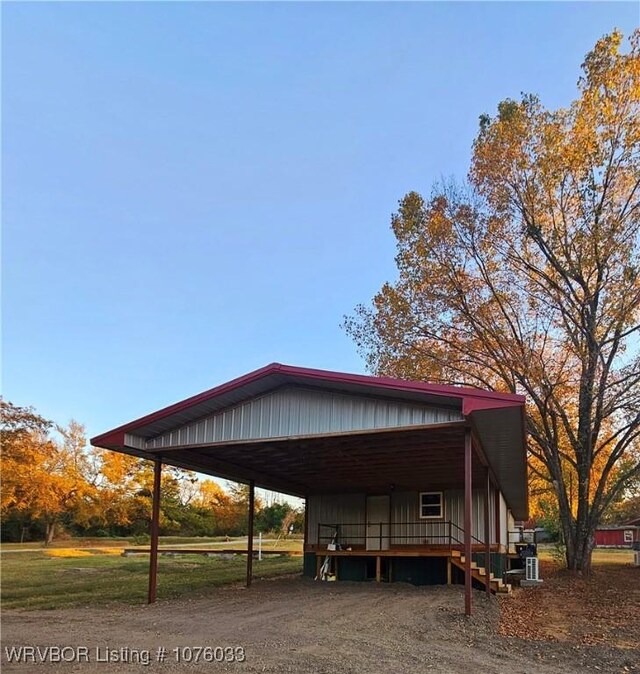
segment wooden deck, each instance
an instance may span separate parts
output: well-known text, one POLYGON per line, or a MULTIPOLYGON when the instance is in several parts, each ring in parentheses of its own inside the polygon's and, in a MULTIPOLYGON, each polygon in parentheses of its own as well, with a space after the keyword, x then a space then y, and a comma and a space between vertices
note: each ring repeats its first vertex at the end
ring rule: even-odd
MULTIPOLYGON (((447 562, 447 584, 452 585, 452 570, 454 566, 464 571, 466 559, 461 546, 438 545, 426 546, 397 546, 383 550, 368 550, 361 546, 345 550, 328 550, 325 546, 307 545, 304 552, 316 553, 316 578, 320 577, 322 565, 326 557, 334 558, 335 580, 339 579, 339 558, 350 557, 369 557, 376 560, 376 582, 382 582, 382 558, 389 558, 388 577, 390 583, 392 579, 393 558, 420 557, 424 558, 429 557, 445 558, 447 562)), ((511 585, 504 583, 502 579, 487 571, 485 567, 471 561, 471 573, 473 578, 484 585, 489 587, 490 591, 496 593, 511 593, 511 585)), ((504 553, 506 548, 501 545, 490 545, 491 552, 504 553)), ((474 545, 471 552, 485 553, 486 549, 484 545, 474 545)))
MULTIPOLYGON (((447 557, 451 555, 452 551, 463 552, 465 546, 456 544, 452 545, 398 545, 385 549, 379 550, 367 549, 363 546, 349 546, 351 549, 328 550, 326 545, 307 544, 304 548, 304 552, 311 552, 323 556, 372 556, 395 557, 447 557)), ((506 547, 502 545, 492 544, 489 551, 503 554, 507 552, 506 547)), ((484 553, 486 547, 482 544, 472 545, 472 552, 484 553)))

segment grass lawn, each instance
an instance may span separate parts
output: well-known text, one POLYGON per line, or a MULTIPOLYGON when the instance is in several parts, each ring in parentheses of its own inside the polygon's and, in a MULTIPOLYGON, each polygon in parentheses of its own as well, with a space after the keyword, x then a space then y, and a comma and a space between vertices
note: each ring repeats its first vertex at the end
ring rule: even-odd
MULTIPOLYGON (((85 550, 57 548, 53 550, 6 554, 2 555, 1 584, 1 599, 3 608, 42 609, 103 604, 112 602, 143 603, 146 599, 148 576, 148 556, 123 557, 103 549, 85 550), (51 556, 61 554, 74 556, 51 556)), ((246 558, 242 556, 227 560, 194 555, 159 557, 158 584, 158 598, 162 599, 204 592, 212 586, 244 581, 246 572, 246 558)), ((275 557, 253 562, 254 578, 268 577, 290 573, 300 573, 302 566, 302 557, 275 557)))
MULTIPOLYGON (((628 565, 633 563, 633 551, 628 549, 613 549, 597 548, 593 550, 592 563, 594 567, 605 564, 619 564, 628 565)), ((541 561, 558 561, 554 559, 554 546, 551 544, 540 544, 538 547, 538 554, 541 561)))
MULTIPOLYGON (((123 547, 132 547, 130 539, 77 539, 69 541, 60 541, 46 550, 39 544, 3 544, 1 579, 1 600, 4 608, 41 609, 75 606, 106 604, 111 602, 142 603, 146 600, 148 577, 148 555, 125 557, 120 556, 123 547), (10 549, 24 549, 29 545, 35 545, 29 552, 12 553, 10 549)), ((163 599, 206 592, 209 587, 244 581, 246 570, 246 559, 242 556, 227 560, 196 555, 166 556, 159 557, 158 598, 163 599)), ((301 572, 302 557, 266 557, 260 562, 254 561, 254 576, 258 578, 301 572)), ((246 548, 246 538, 229 540, 193 538, 162 537, 159 547, 205 547, 246 548)), ((630 567, 634 554, 628 550, 595 550, 593 558, 594 570, 611 568, 612 565, 630 567)), ((277 550, 301 550, 301 540, 278 541, 277 550)), ((540 546, 540 557, 543 562, 550 563, 552 559, 552 546, 540 546)), ((264 550, 274 549, 274 541, 264 542, 264 550)))
MULTIPOLYGON (((80 548, 122 547, 131 547, 135 546, 132 537, 84 537, 82 538, 74 538, 54 540, 47 548, 67 548, 71 547, 80 548)), ((160 538, 160 544, 169 545, 186 544, 195 545, 203 545, 222 542, 226 539, 223 537, 189 537, 168 536, 160 538)), ((45 547, 43 541, 34 541, 36 542, 13 543, 2 543, 2 551, 9 551, 18 549, 23 550, 39 550, 45 547)))
MULTIPOLYGON (((227 540, 226 536, 208 537, 161 536, 159 540, 160 547, 223 547, 239 549, 246 548, 246 537, 238 537, 227 540)), ((137 547, 132 538, 118 537, 86 537, 55 540, 46 549, 67 548, 73 548, 80 549, 137 547)), ((276 545, 276 536, 268 533, 265 537, 265 549, 276 547, 276 549, 291 550, 302 549, 302 538, 294 536, 278 540, 276 545)), ((2 543, 1 549, 8 552, 14 550, 40 550, 44 548, 43 542, 26 542, 22 543, 2 543)), ((253 547, 257 548, 259 538, 255 536, 253 547)), ((150 544, 146 543, 139 546, 148 548, 150 544)))

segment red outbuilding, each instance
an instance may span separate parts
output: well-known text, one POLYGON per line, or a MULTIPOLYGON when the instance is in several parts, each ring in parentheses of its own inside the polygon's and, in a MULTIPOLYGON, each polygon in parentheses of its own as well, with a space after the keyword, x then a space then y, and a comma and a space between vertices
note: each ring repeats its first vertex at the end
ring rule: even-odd
POLYGON ((625 548, 632 548, 635 543, 640 543, 640 518, 636 518, 627 524, 618 526, 602 526, 597 529, 595 535, 595 541, 596 547, 625 548))

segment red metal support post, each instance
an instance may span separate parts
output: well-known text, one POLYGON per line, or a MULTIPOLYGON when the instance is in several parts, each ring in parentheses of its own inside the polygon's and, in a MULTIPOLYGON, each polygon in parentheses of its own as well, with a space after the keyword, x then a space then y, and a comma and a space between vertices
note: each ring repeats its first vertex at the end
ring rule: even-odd
POLYGON ((249 587, 252 581, 253 545, 254 514, 255 508, 255 485, 254 481, 250 481, 249 486, 248 522, 248 532, 247 555, 247 569, 246 586, 249 587))
POLYGON ((159 456, 154 462, 154 474, 152 500, 152 510, 150 528, 150 561, 149 572, 148 603, 150 604, 156 602, 157 586, 157 570, 158 548, 159 524, 162 462, 159 456))
POLYGON ((491 488, 490 475, 489 469, 487 467, 486 474, 486 486, 484 500, 484 528, 485 550, 485 582, 487 595, 490 595, 491 591, 490 575, 491 573, 491 552, 490 529, 490 524, 489 520, 490 516, 490 508, 489 508, 491 488))
POLYGON ((500 501, 500 493, 494 484, 494 497, 495 519, 495 534, 496 542, 498 546, 498 550, 500 551, 501 542, 500 501))
POLYGON ((465 614, 469 617, 472 613, 472 573, 471 569, 472 555, 472 546, 471 542, 472 528, 472 437, 470 429, 466 429, 465 433, 464 448, 464 540, 465 562, 465 614))
POLYGON ((389 501, 388 526, 388 548, 393 548, 395 535, 394 527, 393 506, 392 501, 393 497, 393 493, 394 487, 390 488, 389 501))
POLYGON ((308 535, 309 519, 308 514, 309 504, 309 500, 308 496, 305 496, 304 503, 304 534, 303 547, 303 551, 306 551, 308 542, 308 535))

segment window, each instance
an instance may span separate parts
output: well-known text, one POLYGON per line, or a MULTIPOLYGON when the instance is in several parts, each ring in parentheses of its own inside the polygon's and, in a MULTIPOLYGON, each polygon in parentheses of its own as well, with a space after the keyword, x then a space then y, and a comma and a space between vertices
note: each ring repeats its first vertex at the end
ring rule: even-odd
POLYGON ((632 543, 633 541, 633 531, 631 530, 625 530, 624 533, 624 542, 627 543, 632 543))
POLYGON ((420 518, 425 519, 442 519, 444 516, 443 501, 443 492, 422 492, 420 495, 420 518))

